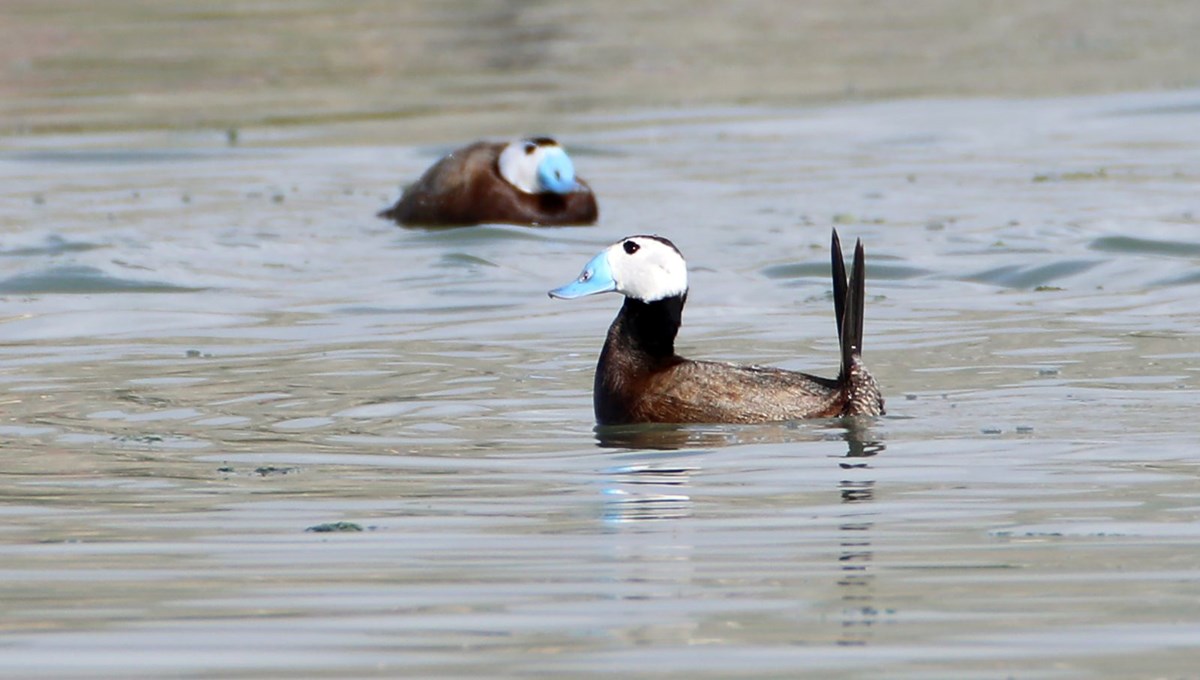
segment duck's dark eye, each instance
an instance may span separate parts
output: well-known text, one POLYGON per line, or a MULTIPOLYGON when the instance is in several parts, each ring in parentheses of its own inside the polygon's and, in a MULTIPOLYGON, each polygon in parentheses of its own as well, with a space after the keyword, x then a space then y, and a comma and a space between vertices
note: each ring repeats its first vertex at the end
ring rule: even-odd
POLYGON ((627 241, 623 243, 624 250, 627 254, 631 255, 635 254, 640 248, 638 244, 632 241, 627 241))
POLYGON ((527 142, 524 147, 524 150, 527 155, 531 154, 537 149, 537 145, 532 143, 527 142))

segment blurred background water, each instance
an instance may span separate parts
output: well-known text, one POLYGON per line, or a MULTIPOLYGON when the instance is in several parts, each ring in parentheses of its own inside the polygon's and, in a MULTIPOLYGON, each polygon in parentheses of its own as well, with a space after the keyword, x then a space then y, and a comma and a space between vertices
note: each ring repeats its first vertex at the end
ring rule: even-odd
POLYGON ((634 7, 588 2, 29 2, 0 5, 0 130, 0 515, 0 674, 12 677, 588 677, 618 673, 667 677, 1192 677, 1200 657, 1200 490, 1197 486, 1200 244, 1200 10, 1190 2, 670 2, 634 7), (693 426, 594 432, 590 374, 617 298, 551 302, 544 291, 571 279, 598 248, 631 232, 669 235, 690 260, 692 287, 679 349, 686 355, 833 374, 836 364, 827 250, 831 226, 868 248, 867 360, 888 397, 889 416, 866 424, 820 421, 753 427, 693 426), (601 198, 601 224, 589 228, 404 230, 372 216, 439 155, 472 138, 557 133, 601 198))

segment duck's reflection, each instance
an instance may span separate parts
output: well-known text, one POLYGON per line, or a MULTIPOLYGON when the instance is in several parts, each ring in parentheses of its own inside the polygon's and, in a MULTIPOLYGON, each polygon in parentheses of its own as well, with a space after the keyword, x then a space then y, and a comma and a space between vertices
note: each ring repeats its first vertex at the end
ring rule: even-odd
MULTIPOLYGON (((855 479, 844 479, 839 482, 839 490, 842 502, 847 508, 843 515, 844 521, 839 524, 840 550, 838 561, 841 574, 837 583, 842 605, 842 630, 837 643, 843 646, 861 646, 867 644, 878 617, 878 609, 875 604, 874 574, 871 569, 874 554, 870 536, 875 523, 869 519, 874 513, 861 506, 874 500, 875 480, 860 477, 855 479)), ((869 459, 883 452, 885 447, 882 442, 873 438, 869 423, 856 420, 847 422, 845 435, 848 451, 840 465, 843 470, 871 470, 869 459)))
MULTIPOLYGON (((828 439, 828 431, 808 430, 798 433, 796 424, 782 424, 775 426, 672 425, 653 424, 647 425, 596 427, 595 434, 599 447, 677 452, 657 456, 654 462, 612 467, 606 470, 605 501, 605 520, 612 522, 624 522, 685 517, 691 515, 691 499, 687 492, 692 472, 700 470, 696 456, 697 450, 752 443, 780 443, 802 439, 828 439)), ((843 440, 847 448, 845 456, 838 459, 843 470, 871 468, 866 460, 884 451, 886 445, 873 437, 869 421, 858 419, 843 419, 836 422, 840 430, 837 437, 843 440)), ((842 481, 840 489, 844 503, 860 503, 872 499, 874 481, 842 481)))
MULTIPOLYGON (((879 614, 873 565, 874 497, 873 458, 885 451, 885 444, 872 431, 872 421, 840 420, 794 426, 646 426, 596 429, 599 445, 634 450, 613 455, 617 463, 603 471, 603 518, 618 539, 614 544, 615 580, 622 584, 621 594, 637 607, 650 598, 679 598, 679 588, 696 585, 696 574, 709 566, 706 553, 696 548, 713 542, 708 523, 694 516, 692 486, 713 448, 752 442, 825 442, 833 458, 817 465, 831 482, 825 493, 836 493, 842 504, 834 509, 818 500, 820 517, 802 516, 799 531, 814 531, 836 545, 818 549, 822 555, 834 549, 837 563, 817 570, 832 580, 832 590, 826 586, 777 587, 774 597, 804 599, 803 611, 811 611, 817 601, 830 608, 820 619, 828 623, 825 631, 812 638, 812 629, 798 626, 795 632, 797 645, 824 639, 846 647, 869 645, 879 614)), ((702 617, 682 624, 638 631, 638 635, 666 637, 681 643, 692 643, 706 620, 702 617)), ((811 564, 813 544, 800 538, 798 554, 791 547, 764 545, 764 559, 784 559, 777 567, 787 573, 790 553, 800 565, 811 564)), ((720 634, 732 640, 755 638, 753 623, 720 634)), ((779 636, 782 631, 775 627, 770 635, 779 636)), ((812 470, 810 458, 803 466, 812 470)))
POLYGON ((872 421, 865 418, 851 417, 820 421, 799 421, 750 425, 728 425, 718 424, 702 425, 648 424, 605 426, 595 426, 594 432, 598 447, 606 448, 643 449, 662 451, 704 448, 717 448, 734 445, 783 443, 830 439, 829 433, 820 426, 831 423, 837 433, 834 438, 844 440, 849 446, 846 458, 861 458, 876 455, 884 448, 872 435, 872 421))
POLYGON ((614 467, 605 471, 608 478, 605 488, 605 521, 613 523, 682 518, 692 515, 691 497, 686 493, 692 473, 700 469, 695 463, 697 450, 721 447, 742 442, 738 430, 732 426, 710 425, 639 424, 616 426, 596 426, 595 434, 599 447, 657 451, 654 462, 614 467))
POLYGON ((598 446, 605 448, 644 449, 670 451, 694 448, 714 448, 740 443, 734 426, 708 425, 638 424, 636 425, 597 426, 594 430, 598 446))
POLYGON ((613 523, 619 523, 683 518, 692 515, 691 497, 686 493, 691 474, 700 468, 695 466, 675 465, 669 462, 620 466, 609 470, 609 481, 605 488, 605 521, 613 523))

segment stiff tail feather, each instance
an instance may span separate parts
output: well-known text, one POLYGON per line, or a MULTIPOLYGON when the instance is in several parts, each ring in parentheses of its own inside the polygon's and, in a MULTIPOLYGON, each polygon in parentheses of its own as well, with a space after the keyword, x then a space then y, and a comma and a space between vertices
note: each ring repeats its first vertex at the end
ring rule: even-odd
POLYGON ((832 232, 831 255, 833 290, 833 298, 835 310, 835 319, 839 343, 843 337, 843 325, 847 286, 847 277, 840 239, 835 228, 832 232))
POLYGON ((847 278, 842 250, 838 234, 834 229, 832 237, 832 261, 833 291, 835 314, 840 345, 841 363, 839 381, 849 380, 855 357, 861 356, 864 318, 865 292, 865 256, 861 240, 857 241, 850 276, 847 278))

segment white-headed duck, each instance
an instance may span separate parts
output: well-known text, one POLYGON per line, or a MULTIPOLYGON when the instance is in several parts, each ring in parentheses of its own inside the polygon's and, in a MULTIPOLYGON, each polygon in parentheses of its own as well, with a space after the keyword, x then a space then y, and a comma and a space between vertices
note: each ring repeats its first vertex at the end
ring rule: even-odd
POLYGON ((433 165, 413 184, 405 189, 399 202, 378 215, 403 225, 418 226, 465 226, 486 223, 501 223, 536 226, 591 225, 598 219, 598 209, 594 194, 586 182, 576 176, 572 160, 553 138, 539 137, 503 143, 480 141, 452 152, 433 165))
POLYGON ((836 229, 832 237, 833 291, 836 322, 840 342, 841 368, 836 380, 776 368, 690 360, 676 355, 674 345, 688 291, 687 263, 672 242, 659 236, 640 235, 623 238, 594 257, 575 281, 549 292, 551 297, 571 299, 604 292, 616 292, 625 296, 624 304, 609 329, 594 377, 594 406, 596 419, 600 425, 643 423, 755 423, 807 418, 884 414, 884 402, 877 385, 861 360, 865 287, 865 268, 862 241, 857 242, 851 274, 848 280, 836 229))

